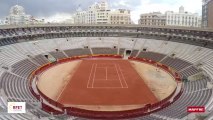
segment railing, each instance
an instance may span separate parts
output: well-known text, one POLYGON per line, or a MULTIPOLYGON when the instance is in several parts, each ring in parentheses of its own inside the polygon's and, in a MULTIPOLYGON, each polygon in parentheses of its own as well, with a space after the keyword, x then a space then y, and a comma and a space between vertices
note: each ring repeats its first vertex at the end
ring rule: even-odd
MULTIPOLYGON (((121 119, 130 118, 134 117, 147 115, 154 112, 158 111, 168 106, 178 99, 181 95, 183 91, 183 87, 181 87, 181 89, 179 93, 174 97, 173 101, 169 101, 174 95, 176 91, 176 88, 169 96, 162 100, 156 103, 152 104, 148 104, 141 108, 131 110, 117 111, 96 111, 88 110, 72 107, 65 107, 64 105, 53 100, 42 93, 36 85, 37 92, 38 90, 39 95, 38 95, 33 91, 32 86, 32 82, 35 77, 35 76, 40 74, 51 67, 57 64, 68 62, 84 58, 107 58, 105 57, 114 58, 122 58, 122 56, 118 55, 84 55, 82 56, 76 56, 68 58, 58 60, 57 62, 45 64, 32 73, 30 77, 30 90, 35 97, 42 102, 42 108, 43 110, 52 114, 61 114, 65 113, 69 115, 94 119, 121 119), (60 111, 59 111, 47 105, 43 102, 43 99, 49 103, 50 104, 60 109, 62 110, 60 111)), ((165 70, 166 71, 172 75, 176 80, 176 81, 180 81, 181 79, 178 73, 170 68, 160 63, 158 63, 154 61, 141 58, 139 58, 129 57, 129 59, 148 63, 165 70)))
POLYGON ((62 111, 62 112, 54 109, 51 107, 43 103, 41 103, 42 109, 43 110, 48 113, 55 115, 61 114, 65 113, 62 111))
POLYGON ((30 91, 37 100, 40 100, 40 95, 36 94, 34 90, 33 89, 32 84, 33 86, 33 81, 35 77, 35 72, 37 71, 33 71, 29 77, 28 80, 29 78, 29 89, 30 91))

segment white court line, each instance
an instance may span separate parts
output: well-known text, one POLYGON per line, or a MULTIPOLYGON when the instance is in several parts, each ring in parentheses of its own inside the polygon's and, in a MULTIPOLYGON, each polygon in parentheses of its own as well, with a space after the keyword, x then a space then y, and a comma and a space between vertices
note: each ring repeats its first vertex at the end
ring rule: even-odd
MULTIPOLYGON (((96 63, 94 63, 92 67, 91 74, 90 72, 90 77, 89 77, 91 82, 92 79, 92 86, 87 88, 94 88, 92 89, 96 88, 99 89, 97 88, 101 89, 99 88, 108 89, 113 89, 117 88, 115 89, 122 88, 128 88, 127 83, 126 86, 123 86, 122 80, 122 76, 124 78, 122 75, 121 77, 117 66, 114 62, 113 66, 115 67, 109 67, 111 68, 117 69, 116 70, 118 78, 118 79, 109 79, 107 78, 108 70, 107 69, 108 67, 98 67, 98 64, 96 63), (98 87, 94 86, 94 84, 95 80, 107 80, 111 81, 109 80, 113 81, 114 80, 119 80, 121 86, 119 87, 98 87), (95 79, 96 76, 97 67, 98 68, 105 68, 106 70, 106 79, 95 79)), ((122 73, 121 70, 120 72, 122 73)))
POLYGON ((123 85, 121 81, 120 76, 118 72, 117 66, 118 65, 114 64, 116 69, 116 71, 118 75, 120 83, 123 89, 123 85))
MULTIPOLYGON (((98 68, 107 68, 105 67, 95 67, 98 68)), ((112 67, 107 67, 110 68, 114 68, 114 66, 112 67)))
MULTIPOLYGON (((106 79, 95 79, 97 81, 106 81, 106 79)), ((118 81, 118 79, 107 79, 109 81, 118 81)))
POLYGON ((96 71, 97 64, 95 64, 95 69, 93 79, 92 84, 92 88, 94 88, 95 75, 96 71))
POLYGON ((126 82, 125 78, 122 71, 121 70, 120 65, 118 65, 120 71, 124 81, 126 85, 125 89, 126 88, 128 88, 128 86, 126 82))
POLYGON ((89 86, 89 84, 91 80, 91 76, 93 72, 94 62, 92 65, 91 71, 89 77, 89 79, 87 83, 87 88, 91 88, 89 86))
POLYGON ((107 66, 106 68, 106 81, 107 79, 107 66))
POLYGON ((92 89, 96 89, 94 88, 98 89, 102 88, 101 89, 103 88, 104 89, 120 89, 118 88, 122 89, 122 87, 95 87, 92 89))

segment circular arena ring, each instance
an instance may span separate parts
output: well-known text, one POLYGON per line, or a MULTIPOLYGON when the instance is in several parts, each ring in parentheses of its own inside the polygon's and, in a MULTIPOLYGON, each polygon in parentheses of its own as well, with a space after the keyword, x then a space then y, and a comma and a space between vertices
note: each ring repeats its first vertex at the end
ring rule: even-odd
MULTIPOLYGON (((97 91, 105 90, 105 96, 110 98, 115 96, 109 95, 107 96, 107 89, 119 88, 120 89, 131 89, 131 87, 136 88, 136 86, 132 86, 128 83, 135 80, 131 76, 131 80, 126 79, 116 80, 110 81, 110 79, 102 81, 98 80, 98 79, 107 77, 111 77, 111 79, 117 79, 123 74, 127 74, 126 77, 130 74, 124 73, 120 70, 120 66, 124 67, 123 66, 127 64, 126 61, 122 65, 115 62, 121 62, 122 56, 118 55, 86 55, 84 56, 77 56, 58 60, 55 62, 44 65, 33 72, 30 77, 30 89, 32 93, 38 100, 42 101, 42 109, 50 113, 55 114, 66 114, 74 116, 87 118, 94 119, 122 119, 138 117, 151 114, 152 113, 160 110, 168 106, 174 102, 180 97, 183 92, 183 88, 180 75, 176 71, 169 67, 160 63, 156 62, 152 60, 141 58, 129 57, 128 59, 132 61, 136 61, 148 64, 154 66, 159 70, 161 69, 165 71, 173 77, 177 84, 177 85, 170 95, 166 97, 161 100, 146 104, 142 107, 138 108, 128 108, 128 110, 123 109, 108 111, 105 109, 90 110, 82 108, 76 107, 74 105, 71 101, 72 106, 68 107, 59 100, 59 101, 54 100, 50 98, 41 91, 38 87, 39 76, 45 73, 45 71, 55 66, 69 62, 84 59, 88 60, 92 59, 93 61, 91 72, 93 72, 98 69, 95 73, 90 73, 90 77, 94 76, 94 78, 90 80, 90 78, 87 83, 87 87, 85 91, 89 91, 88 88, 96 89, 95 93, 87 93, 89 97, 98 97, 102 96, 97 94, 97 91), (104 69, 104 73, 106 68, 113 73, 112 74, 108 73, 103 76, 103 72, 100 71, 104 69), (114 75, 113 70, 117 72, 117 78, 109 75, 114 75), (113 59, 108 63, 106 62, 108 58, 113 59), (99 59, 99 63, 95 60, 99 59), (33 86, 37 86, 33 90, 33 86), (107 84, 107 81, 110 82, 110 84, 107 84), (92 74, 97 74, 95 76, 92 74), (96 66, 94 69, 94 65, 96 66), (95 94, 94 96, 91 94, 95 94), (114 60, 114 62, 111 61, 114 60)), ((70 85, 66 92, 63 99, 62 97, 62 101, 66 101, 66 97, 68 96, 72 99, 80 95, 81 92, 80 89, 84 89, 84 87, 78 88, 75 92, 70 85), (76 96, 71 93, 71 91, 77 94, 76 96)), ((148 96, 150 97, 152 93, 145 93, 149 95, 142 94, 147 91, 144 89, 137 95, 136 96, 138 89, 134 89, 133 91, 130 91, 133 96, 129 96, 127 95, 126 99, 134 99, 133 97, 141 96, 144 101, 148 96)), ((83 95, 77 101, 85 100, 87 101, 94 102, 93 99, 90 101, 87 96, 83 95)), ((79 85, 84 86, 83 81, 80 80, 79 75, 77 80, 79 85)), ((83 78, 89 77, 82 71, 76 71, 82 73, 80 76, 87 76, 83 78)), ((116 99, 123 99, 122 94, 120 90, 119 93, 121 97, 117 97, 116 99)), ((74 87, 77 86, 73 80, 70 84, 75 84, 74 87)), ((86 67, 88 63, 91 64, 91 61, 87 61, 86 67)), ((145 88, 146 86, 142 84, 142 88, 145 88)), ((129 92, 125 91, 125 96, 129 92)), ((151 98, 146 101, 151 102, 151 98)), ((126 67, 127 71, 132 71, 127 68, 126 67)), ((98 101, 103 101, 103 99, 99 99, 98 101)), ((89 68, 81 67, 84 69, 88 69, 89 68)), ((47 82, 51 84, 51 80, 47 82)), ((118 101, 119 104, 123 101, 118 101)), ((109 98, 107 103, 111 100, 109 98)), ((112 108, 109 108, 110 110, 114 107, 110 107, 112 108)), ((77 74, 76 72, 73 77, 77 74)), ((119 96, 117 93, 116 97, 119 96)), ((56 72, 52 74, 57 74, 56 72)), ((108 93, 111 94, 113 93, 108 93)))

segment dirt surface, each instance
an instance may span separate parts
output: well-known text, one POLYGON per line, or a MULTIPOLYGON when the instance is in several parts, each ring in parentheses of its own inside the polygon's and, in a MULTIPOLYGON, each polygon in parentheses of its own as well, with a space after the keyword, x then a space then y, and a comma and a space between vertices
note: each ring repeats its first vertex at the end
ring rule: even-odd
POLYGON ((57 101, 68 106, 77 105, 83 106, 86 105, 107 106, 130 105, 142 105, 150 103, 154 103, 158 101, 157 100, 153 93, 149 89, 148 87, 143 81, 136 71, 127 60, 83 60, 79 67, 57 101))
POLYGON ((38 85, 40 90, 46 95, 51 98, 67 106, 77 107, 90 110, 103 111, 112 111, 127 110, 139 108, 144 106, 145 104, 154 103, 166 97, 172 93, 176 86, 176 83, 174 82, 174 78, 164 71, 157 72, 154 66, 138 62, 131 61, 127 60, 103 59, 84 59, 82 60, 69 62, 52 67, 41 75, 38 85))
POLYGON ((40 91, 44 93, 45 95, 54 100, 58 99, 59 94, 60 96, 61 91, 67 84, 71 78, 77 68, 77 66, 79 66, 81 62, 81 60, 76 60, 71 62, 65 63, 52 67, 43 73, 39 78, 38 84, 37 85, 40 91))
POLYGON ((175 83, 175 78, 165 71, 161 69, 156 69, 156 66, 152 66, 152 65, 140 62, 134 61, 130 61, 132 65, 136 70, 141 77, 150 89, 155 95, 158 99, 159 100, 161 100, 169 96, 175 89, 177 85, 176 81, 175 83))

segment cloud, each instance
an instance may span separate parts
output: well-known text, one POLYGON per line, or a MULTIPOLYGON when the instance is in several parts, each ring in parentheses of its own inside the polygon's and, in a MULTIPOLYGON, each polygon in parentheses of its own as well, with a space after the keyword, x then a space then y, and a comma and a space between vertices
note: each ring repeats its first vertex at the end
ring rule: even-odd
POLYGON ((126 7, 130 7, 129 2, 128 4, 128 0, 121 0, 117 2, 113 2, 112 6, 113 4, 113 7, 123 7, 121 6, 126 7))
MULTIPOLYGON (((23 6, 25 9, 26 13, 32 15, 36 17, 48 17, 53 16, 58 13, 71 13, 75 12, 75 11, 80 4, 82 8, 82 9, 86 9, 88 6, 92 4, 96 1, 99 1, 97 0, 19 0, 19 5, 23 6)), ((0 0, 0 18, 4 18, 3 17, 8 15, 11 7, 17 4, 16 1, 17 0, 0 0)))
MULTIPOLYGON (((117 9, 122 8, 131 10, 131 18, 136 24, 139 18, 141 13, 157 12, 159 11, 163 13, 166 11, 178 11, 178 9, 182 4, 185 8, 185 10, 193 13, 198 12, 201 16, 201 12, 202 0, 149 0, 107 0, 109 4, 112 9, 117 9)), ((23 6, 25 9, 26 13, 32 15, 37 18, 44 18, 48 20, 52 20, 56 19, 66 18, 70 17, 71 14, 75 12, 78 6, 80 5, 83 10, 87 9, 88 7, 96 2, 100 2, 102 0, 19 0, 19 5, 23 6)), ((9 14, 9 11, 10 7, 16 4, 16 0, 0 0, 0 18, 3 18, 9 14)))
POLYGON ((72 15, 67 13, 57 13, 52 16, 48 17, 44 17, 45 21, 48 22, 63 22, 67 20, 67 19, 71 19, 72 17, 72 15))

